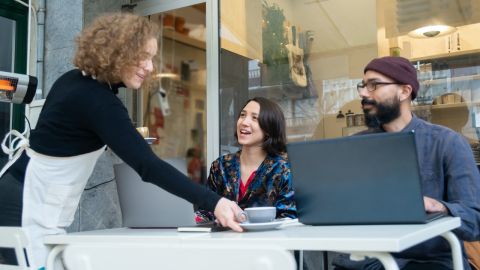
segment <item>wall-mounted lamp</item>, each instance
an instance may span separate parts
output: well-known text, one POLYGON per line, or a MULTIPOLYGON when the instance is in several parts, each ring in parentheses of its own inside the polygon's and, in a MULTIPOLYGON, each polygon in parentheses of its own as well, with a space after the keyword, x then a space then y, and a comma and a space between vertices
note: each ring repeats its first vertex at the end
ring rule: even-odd
POLYGON ((457 30, 456 29, 456 28, 451 26, 445 25, 428 25, 430 26, 421 27, 414 30, 408 33, 409 36, 416 38, 428 38, 437 37, 445 35, 452 33, 457 30))

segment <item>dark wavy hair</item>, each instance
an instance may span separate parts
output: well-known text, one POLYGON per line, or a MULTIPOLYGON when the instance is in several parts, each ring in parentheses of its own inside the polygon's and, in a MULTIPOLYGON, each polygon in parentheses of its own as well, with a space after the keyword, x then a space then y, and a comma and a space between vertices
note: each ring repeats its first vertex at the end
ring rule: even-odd
MULTIPOLYGON (((280 106, 276 103, 268 99, 261 97, 255 97, 248 100, 244 105, 242 109, 251 101, 257 102, 260 106, 260 110, 258 118, 260 128, 261 128, 264 133, 264 141, 262 145, 262 149, 270 155, 280 155, 286 153, 286 124, 284 115, 280 106)), ((238 140, 237 132, 235 130, 235 138, 238 140)), ((237 116, 237 121, 240 116, 241 110, 237 116)))
POLYGON ((76 39, 76 52, 72 63, 79 69, 91 75, 95 76, 98 81, 112 83, 117 83, 121 82, 121 72, 123 68, 137 65, 142 60, 146 59, 147 55, 142 51, 146 43, 152 38, 158 38, 159 34, 157 26, 146 18, 137 15, 126 13, 111 13, 100 16, 93 21, 90 25, 86 27, 76 39))

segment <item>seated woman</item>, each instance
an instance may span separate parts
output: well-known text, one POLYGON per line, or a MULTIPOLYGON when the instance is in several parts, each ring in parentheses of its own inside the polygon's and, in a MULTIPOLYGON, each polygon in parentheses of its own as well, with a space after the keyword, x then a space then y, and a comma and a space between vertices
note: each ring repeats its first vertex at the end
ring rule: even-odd
MULTIPOLYGON (((222 156, 212 163, 207 183, 210 189, 220 195, 237 202, 242 209, 249 207, 264 206, 275 206, 277 210, 276 218, 296 218, 296 208, 289 163, 287 159, 286 148, 286 127, 284 115, 280 107, 275 103, 265 98, 256 97, 247 101, 238 117, 235 136, 241 147, 240 151, 222 156)), ((196 222, 201 223, 211 221, 215 219, 212 213, 200 209, 197 213, 196 222)))

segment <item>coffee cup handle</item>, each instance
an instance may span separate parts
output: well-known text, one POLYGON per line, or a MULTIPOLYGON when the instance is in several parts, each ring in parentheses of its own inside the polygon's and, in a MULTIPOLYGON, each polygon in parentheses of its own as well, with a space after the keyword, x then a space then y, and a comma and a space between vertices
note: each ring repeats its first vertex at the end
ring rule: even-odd
POLYGON ((248 217, 246 213, 243 211, 242 211, 238 213, 236 217, 237 221, 240 222, 244 222, 248 221, 248 217))

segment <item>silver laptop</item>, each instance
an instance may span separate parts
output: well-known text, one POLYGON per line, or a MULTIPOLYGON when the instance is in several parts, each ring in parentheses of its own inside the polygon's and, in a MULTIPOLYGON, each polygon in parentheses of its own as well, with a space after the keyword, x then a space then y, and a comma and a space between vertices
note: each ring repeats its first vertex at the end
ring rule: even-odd
MULTIPOLYGON (((125 162, 114 166, 114 171, 116 179, 118 193, 123 222, 123 226, 134 228, 174 228, 182 226, 195 226, 194 211, 193 205, 189 202, 166 191, 150 183, 142 181, 138 174, 129 166, 125 162)), ((185 174, 187 174, 186 159, 171 159, 165 161, 185 174)))
POLYGON ((442 215, 437 213, 427 217, 424 207, 414 133, 388 133, 346 137, 316 141, 293 143, 287 145, 292 174, 299 221, 305 224, 317 225, 376 224, 404 224, 425 223, 442 215))

